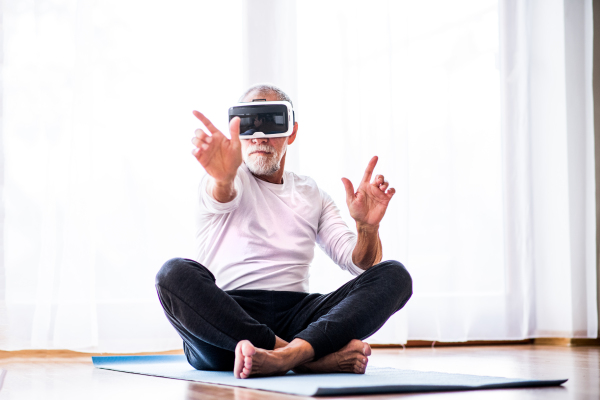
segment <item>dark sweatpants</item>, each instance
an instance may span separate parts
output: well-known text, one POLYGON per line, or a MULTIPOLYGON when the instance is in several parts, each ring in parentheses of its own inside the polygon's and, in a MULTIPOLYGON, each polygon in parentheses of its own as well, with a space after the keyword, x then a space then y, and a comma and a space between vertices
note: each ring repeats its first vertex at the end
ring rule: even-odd
POLYGON ((395 261, 386 261, 376 265, 331 293, 323 295, 300 292, 259 290, 236 290, 224 291, 216 286, 213 274, 206 268, 193 260, 176 258, 166 262, 156 276, 157 292, 167 317, 182 338, 185 353, 189 362, 194 368, 202 370, 233 370, 234 351, 238 341, 246 339, 259 348, 274 349, 275 335, 288 342, 298 337, 311 344, 315 352, 315 360, 340 349, 353 339, 365 339, 377 331, 393 314, 404 306, 412 294, 412 280, 404 265, 395 261))

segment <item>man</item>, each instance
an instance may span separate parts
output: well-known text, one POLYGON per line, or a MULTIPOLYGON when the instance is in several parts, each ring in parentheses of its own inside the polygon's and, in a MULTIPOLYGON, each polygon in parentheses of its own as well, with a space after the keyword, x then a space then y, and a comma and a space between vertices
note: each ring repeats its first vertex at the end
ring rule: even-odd
MULTIPOLYGON (((356 191, 348 179, 342 178, 350 214, 356 222, 357 234, 351 231, 341 218, 333 201, 312 179, 284 171, 287 147, 295 141, 299 129, 296 121, 289 137, 258 137, 240 140, 240 120, 237 116, 230 121, 231 139, 227 139, 202 113, 193 111, 211 134, 198 128, 192 141, 195 147, 192 153, 207 172, 199 188, 198 245, 198 260, 173 259, 164 264, 156 278, 157 291, 166 315, 182 338, 187 359, 198 370, 233 370, 235 378, 247 378, 254 375, 277 375, 292 370, 299 372, 365 372, 371 350, 368 344, 361 341, 375 332, 397 311, 403 307, 412 294, 412 281, 406 269, 397 261, 381 262, 382 248, 378 233, 379 224, 395 191, 381 174, 370 182, 378 157, 372 158, 356 191), (308 269, 313 257, 316 242, 339 266, 358 276, 330 294, 308 294, 308 269)), ((256 85, 247 90, 240 100, 245 103, 258 100, 291 102, 285 93, 272 85, 256 85)))

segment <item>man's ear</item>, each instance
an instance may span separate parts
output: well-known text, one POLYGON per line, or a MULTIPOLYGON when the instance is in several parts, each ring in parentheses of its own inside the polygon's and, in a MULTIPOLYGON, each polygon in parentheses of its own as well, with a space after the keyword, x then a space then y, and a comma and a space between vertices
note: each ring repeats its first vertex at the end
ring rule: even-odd
POLYGON ((293 143, 295 141, 298 128, 298 124, 299 123, 295 122, 292 135, 291 134, 288 138, 288 145, 293 143))

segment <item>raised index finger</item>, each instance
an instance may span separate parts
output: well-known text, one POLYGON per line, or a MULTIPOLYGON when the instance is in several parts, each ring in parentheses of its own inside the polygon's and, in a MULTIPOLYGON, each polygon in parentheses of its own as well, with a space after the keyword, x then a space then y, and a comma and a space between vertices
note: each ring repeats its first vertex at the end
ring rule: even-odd
POLYGON ((214 134, 215 133, 220 132, 211 122, 211 121, 198 111, 194 110, 193 113, 206 127, 210 132, 214 134))
POLYGON ((365 171, 362 182, 369 184, 373 172, 378 160, 378 156, 374 156, 370 161, 365 171))

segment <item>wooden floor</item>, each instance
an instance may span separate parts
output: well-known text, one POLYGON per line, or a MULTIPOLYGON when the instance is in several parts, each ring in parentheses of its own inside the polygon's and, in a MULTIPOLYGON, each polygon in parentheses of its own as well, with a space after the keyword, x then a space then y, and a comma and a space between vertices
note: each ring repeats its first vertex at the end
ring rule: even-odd
MULTIPOLYGON (((569 378, 568 382, 561 387, 414 394, 331 397, 326 399, 342 398, 347 399, 390 399, 411 397, 445 399, 600 399, 600 347, 566 347, 531 345, 506 346, 493 346, 391 349, 376 349, 370 359, 370 366, 403 368, 407 369, 526 378, 549 379, 569 378)), ((95 369, 89 356, 8 356, 4 354, 0 360, 0 368, 8 371, 0 395, 0 400, 11 399, 27 400, 32 399, 145 399, 226 399, 245 400, 268 399, 301 399, 301 397, 262 391, 196 383, 95 369)))

